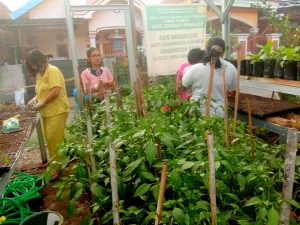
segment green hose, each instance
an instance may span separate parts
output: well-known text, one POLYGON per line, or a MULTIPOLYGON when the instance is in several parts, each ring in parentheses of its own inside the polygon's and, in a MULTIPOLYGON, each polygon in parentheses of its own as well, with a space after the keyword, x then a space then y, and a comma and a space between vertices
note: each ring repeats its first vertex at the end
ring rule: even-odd
POLYGON ((8 184, 2 195, 0 199, 0 217, 5 215, 5 221, 1 222, 1 225, 8 224, 19 224, 28 216, 32 215, 35 212, 32 212, 27 204, 29 200, 41 197, 39 192, 44 186, 44 181, 37 175, 32 175, 21 172, 14 171, 14 174, 18 176, 8 184))

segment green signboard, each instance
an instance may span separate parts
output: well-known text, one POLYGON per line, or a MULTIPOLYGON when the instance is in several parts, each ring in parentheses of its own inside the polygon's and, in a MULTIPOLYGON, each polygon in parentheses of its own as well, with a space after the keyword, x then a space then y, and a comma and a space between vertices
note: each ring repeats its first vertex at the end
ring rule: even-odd
POLYGON ((147 15, 147 19, 148 31, 172 30, 190 29, 194 29, 205 28, 206 24, 206 13, 202 10, 206 8, 202 6, 195 7, 196 6, 191 4, 192 5, 183 5, 179 7, 178 5, 158 6, 152 5, 154 6, 147 6, 146 11, 147 15))

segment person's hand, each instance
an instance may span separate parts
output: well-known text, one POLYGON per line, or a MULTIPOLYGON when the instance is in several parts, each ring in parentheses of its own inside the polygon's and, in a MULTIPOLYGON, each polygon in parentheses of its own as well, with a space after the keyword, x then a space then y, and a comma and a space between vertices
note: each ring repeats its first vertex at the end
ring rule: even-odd
POLYGON ((33 107, 35 110, 39 110, 43 108, 45 105, 45 103, 43 102, 38 102, 38 103, 33 106, 33 107))
POLYGON ((36 97, 32 98, 31 100, 29 100, 28 104, 29 106, 33 106, 37 104, 37 98, 36 97))

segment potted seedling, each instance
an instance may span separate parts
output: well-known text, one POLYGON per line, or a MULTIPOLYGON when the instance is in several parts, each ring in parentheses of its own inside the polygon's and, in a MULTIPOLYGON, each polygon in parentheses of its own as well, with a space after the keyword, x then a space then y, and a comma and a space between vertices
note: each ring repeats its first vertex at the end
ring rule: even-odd
POLYGON ((261 61, 262 53, 263 52, 260 52, 256 54, 249 54, 249 56, 251 60, 251 64, 253 64, 253 75, 257 77, 263 77, 263 67, 264 65, 262 59, 261 61))
POLYGON ((263 76, 267 78, 271 78, 273 77, 276 60, 275 58, 276 54, 276 53, 273 49, 273 43, 271 40, 264 45, 257 45, 257 49, 258 47, 260 50, 258 54, 261 61, 263 61, 263 68, 264 68, 263 72, 263 76))
POLYGON ((299 55, 300 50, 300 46, 296 46, 298 47, 292 47, 284 48, 282 49, 283 59, 282 57, 283 61, 282 60, 281 65, 284 69, 284 79, 289 80, 297 80, 297 62, 299 62, 300 60, 300 53, 299 55))

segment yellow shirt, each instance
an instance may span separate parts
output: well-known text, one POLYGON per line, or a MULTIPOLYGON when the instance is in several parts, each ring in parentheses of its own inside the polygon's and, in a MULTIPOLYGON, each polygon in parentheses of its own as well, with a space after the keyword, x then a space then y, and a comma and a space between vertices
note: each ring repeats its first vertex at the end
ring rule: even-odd
POLYGON ((60 70, 56 67, 49 64, 48 65, 43 75, 38 74, 36 81, 36 84, 35 89, 38 101, 39 102, 44 100, 47 94, 51 88, 56 87, 60 87, 60 91, 59 95, 40 110, 42 117, 51 117, 65 112, 69 112, 70 107, 68 102, 67 95, 64 78, 60 70))

